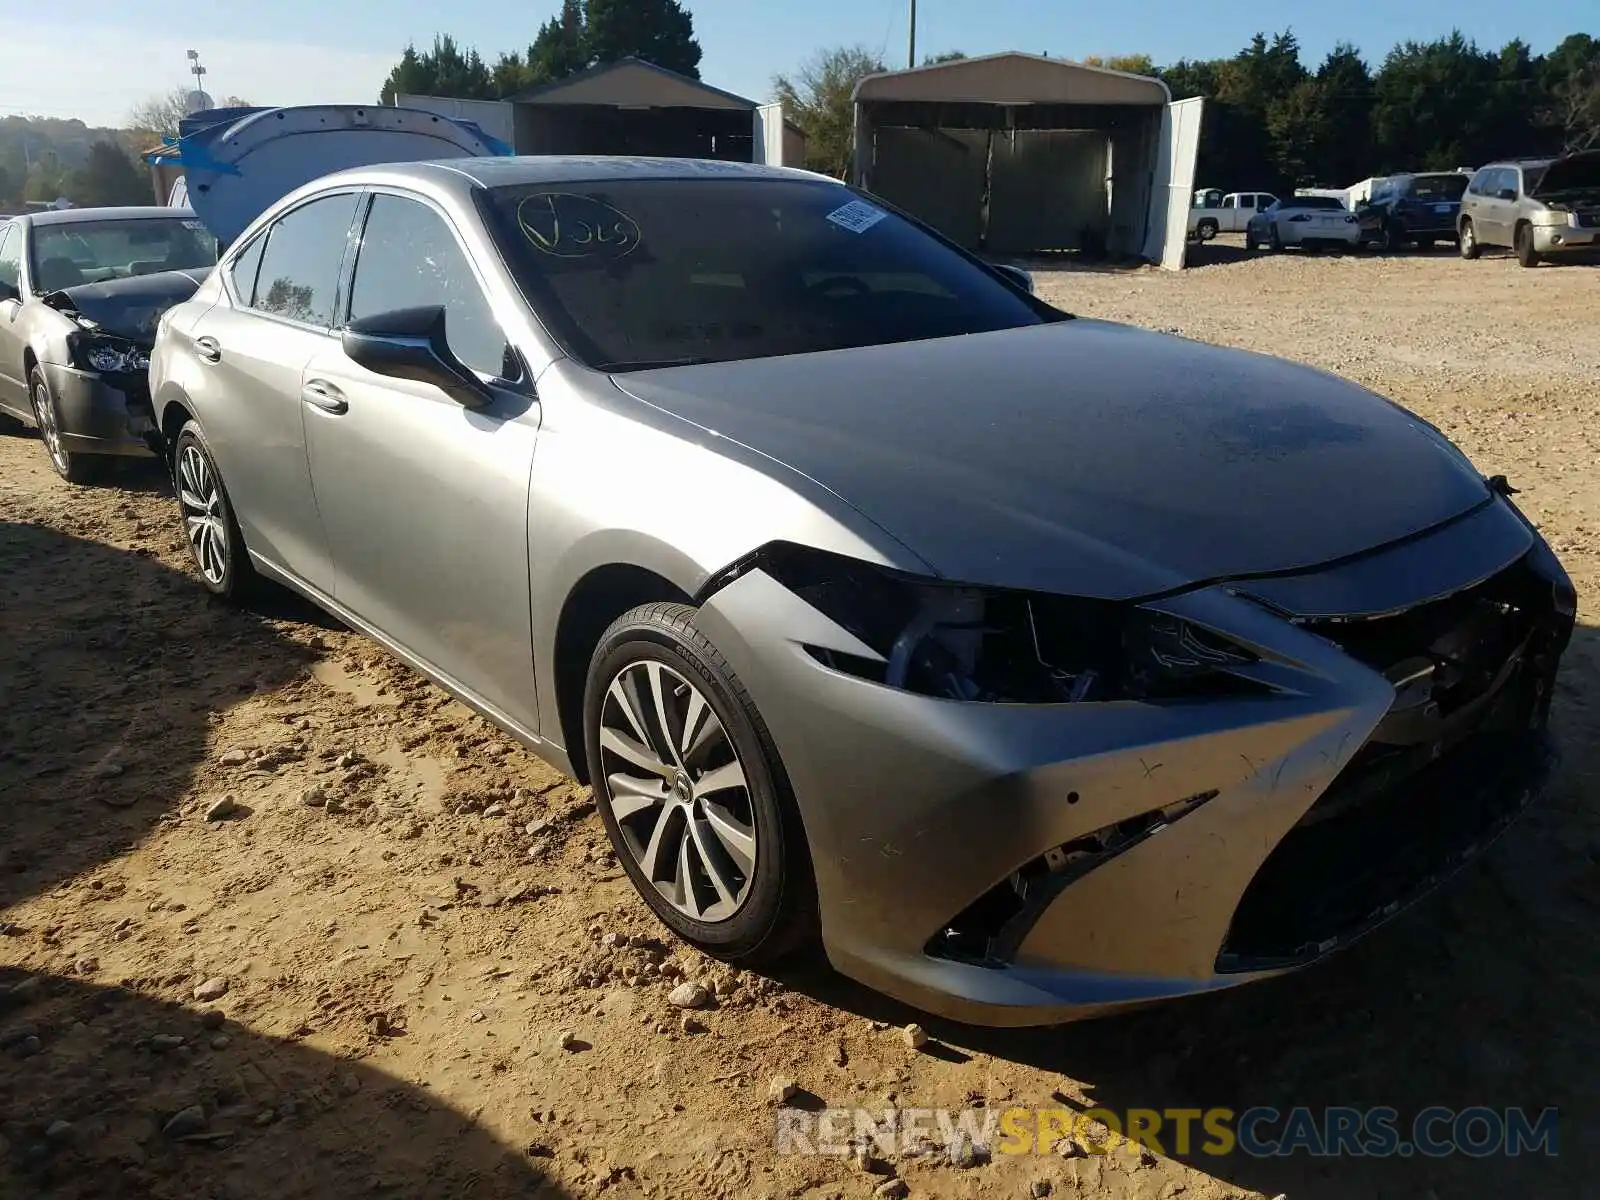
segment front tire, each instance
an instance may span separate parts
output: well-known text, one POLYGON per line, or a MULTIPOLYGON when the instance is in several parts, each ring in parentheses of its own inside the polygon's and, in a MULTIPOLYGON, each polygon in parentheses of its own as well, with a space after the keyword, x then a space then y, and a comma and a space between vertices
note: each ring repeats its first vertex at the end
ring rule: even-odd
POLYGON ((1472 222, 1469 218, 1463 220, 1460 227, 1458 243, 1458 250, 1461 258, 1467 260, 1477 260, 1481 254, 1481 247, 1478 242, 1472 222))
POLYGON ((743 965, 763 965, 777 960, 814 936, 816 899, 804 833, 770 734, 737 674, 694 623, 697 609, 682 604, 658 603, 637 607, 619 618, 602 637, 591 660, 585 698, 585 738, 595 800, 615 852, 637 891, 665 926, 704 952, 743 965))
POLYGON ((1269 226, 1268 243, 1272 252, 1277 253, 1282 253, 1285 247, 1279 230, 1275 222, 1269 226))
POLYGON ((1403 236, 1393 221, 1385 220, 1381 226, 1380 235, 1380 248, 1385 254, 1398 252, 1403 247, 1403 236))
POLYGON ((1534 246, 1534 239, 1531 225, 1521 224, 1516 227, 1514 238, 1514 247, 1517 260, 1522 267, 1529 268, 1538 266, 1543 259, 1534 246))
POLYGON ((104 474, 105 464, 103 457, 83 454, 65 448, 60 427, 59 409, 42 368, 36 365, 29 375, 29 394, 37 428, 52 467, 63 480, 75 485, 82 485, 94 482, 104 474))
POLYGON ((203 586, 213 594, 238 604, 257 595, 262 584, 250 561, 226 488, 198 421, 190 420, 182 427, 173 449, 173 479, 186 541, 203 586))

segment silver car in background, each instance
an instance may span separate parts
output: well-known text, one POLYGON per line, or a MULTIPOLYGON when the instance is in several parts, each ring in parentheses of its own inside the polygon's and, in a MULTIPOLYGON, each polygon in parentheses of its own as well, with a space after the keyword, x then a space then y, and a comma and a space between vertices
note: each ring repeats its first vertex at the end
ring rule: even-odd
POLYGON ((1600 150, 1590 150, 1555 159, 1535 159, 1494 163, 1479 169, 1473 176, 1462 199, 1459 221, 1459 245, 1462 258, 1477 259, 1484 247, 1510 247, 1523 267, 1536 266, 1544 258, 1600 249, 1600 150))
POLYGON ((593 789, 602 820, 634 887, 664 924, 706 952, 758 966, 818 937, 838 969, 904 1000, 966 1021, 1027 1025, 1221 987, 1308 963, 1385 920, 1487 844, 1535 794, 1551 761, 1547 709, 1576 606, 1568 577, 1499 481, 1487 481, 1432 427, 1361 387, 1282 361, 1068 315, 906 217, 835 181, 791 170, 694 161, 535 158, 375 167, 328 176, 289 194, 247 228, 197 295, 165 316, 151 367, 157 417, 170 451, 183 527, 206 588, 239 599, 265 579, 290 586, 365 633, 593 789))

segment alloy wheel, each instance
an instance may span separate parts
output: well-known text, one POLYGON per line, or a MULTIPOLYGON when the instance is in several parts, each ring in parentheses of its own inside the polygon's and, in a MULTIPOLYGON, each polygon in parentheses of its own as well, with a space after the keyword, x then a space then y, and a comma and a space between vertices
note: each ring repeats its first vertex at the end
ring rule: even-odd
POLYGON ((226 577, 229 558, 228 540, 220 490, 214 472, 197 445, 189 442, 180 451, 178 471, 178 492, 185 530, 195 562, 208 582, 219 587, 226 577))
POLYGON ((695 921, 714 924, 735 916, 749 895, 758 857, 758 832, 745 771, 729 735, 704 694, 678 671, 663 663, 646 659, 625 666, 610 682, 601 708, 599 738, 604 789, 596 789, 610 809, 625 846, 640 872, 674 909, 695 921))
POLYGON ((31 401, 39 431, 55 469, 65 477, 70 468, 70 462, 63 446, 53 400, 43 383, 36 382, 32 389, 31 401))

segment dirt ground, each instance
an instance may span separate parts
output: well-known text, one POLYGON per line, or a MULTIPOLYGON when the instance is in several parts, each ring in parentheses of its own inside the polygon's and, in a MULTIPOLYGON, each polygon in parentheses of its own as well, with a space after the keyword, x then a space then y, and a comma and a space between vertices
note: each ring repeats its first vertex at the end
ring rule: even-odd
POLYGON ((1594 1085, 1600 1074, 1600 647, 1588 615, 1600 610, 1600 393, 1600 270, 1435 256, 1258 258, 1219 243, 1188 273, 1041 271, 1040 291, 1071 310, 1302 359, 1388 393, 1442 427, 1489 473, 1507 473, 1577 580, 1582 625, 1566 660, 1555 712, 1568 757, 1552 795, 1448 891, 1332 961, 1282 980, 1111 1020, 1022 1033, 973 1030, 925 1019, 812 967, 776 979, 734 974, 662 936, 614 863, 588 796, 365 641, 287 598, 267 612, 239 613, 208 601, 190 576, 171 501, 154 471, 123 470, 115 486, 75 490, 55 479, 31 435, 0 436, 0 1194, 10 1197, 629 1197, 865 1197, 897 1187, 844 1159, 777 1155, 768 1084, 783 1075, 800 1088, 791 1104, 1050 1105, 1056 1095, 1115 1108, 1330 1105, 1561 1107, 1557 1157, 1327 1159, 1002 1157, 964 1169, 932 1155, 883 1163, 919 1197, 1086 1196, 1151 1200, 1579 1197, 1598 1193, 1594 1085), (666 996, 682 976, 716 993, 688 1032, 666 996), (896 1027, 921 1018, 935 1041, 913 1052, 896 1027), (207 820, 226 796, 233 814, 207 820))

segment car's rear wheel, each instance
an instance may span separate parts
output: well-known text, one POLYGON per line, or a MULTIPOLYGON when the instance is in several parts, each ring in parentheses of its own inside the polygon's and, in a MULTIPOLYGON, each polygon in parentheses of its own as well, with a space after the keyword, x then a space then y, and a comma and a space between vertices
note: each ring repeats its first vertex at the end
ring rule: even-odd
POLYGON ((1402 248, 1403 242, 1402 232, 1392 220, 1384 220, 1380 230, 1380 249, 1387 254, 1397 252, 1402 248))
POLYGON ((1196 227, 1196 236, 1199 241, 1204 242, 1214 239, 1220 230, 1217 222, 1213 220, 1201 220, 1196 227))
POLYGON ((665 925, 706 953, 753 966, 770 962, 804 943, 815 930, 815 893, 803 831, 769 732, 738 676, 694 623, 694 607, 658 602, 625 613, 605 632, 591 660, 585 698, 585 731, 589 766, 596 802, 616 854, 638 892, 665 925))
POLYGON ((1284 251, 1284 244, 1279 230, 1276 223, 1269 224, 1268 242, 1270 249, 1275 253, 1284 251))
POLYGON ((191 420, 184 425, 174 445, 173 480, 187 544, 203 585, 211 593, 240 603, 257 593, 261 580, 252 567, 226 488, 198 421, 191 420))
POLYGON ((1532 226, 1525 223, 1517 226, 1514 235, 1514 247, 1517 260, 1524 267, 1536 267, 1542 260, 1542 256, 1535 250, 1532 226))
POLYGON ((29 374, 30 400, 39 434, 52 467, 61 478, 70 483, 81 485, 92 482, 102 476, 105 468, 104 457, 83 454, 69 450, 64 445, 58 406, 43 370, 36 365, 29 374))
POLYGON ((1461 258, 1469 260, 1474 260, 1480 257, 1481 247, 1477 240, 1474 227, 1470 218, 1465 218, 1461 223, 1458 244, 1459 253, 1461 258))
POLYGON ((1245 247, 1247 251, 1252 252, 1256 251, 1259 247, 1259 243, 1252 230, 1247 228, 1245 235, 1245 247))

